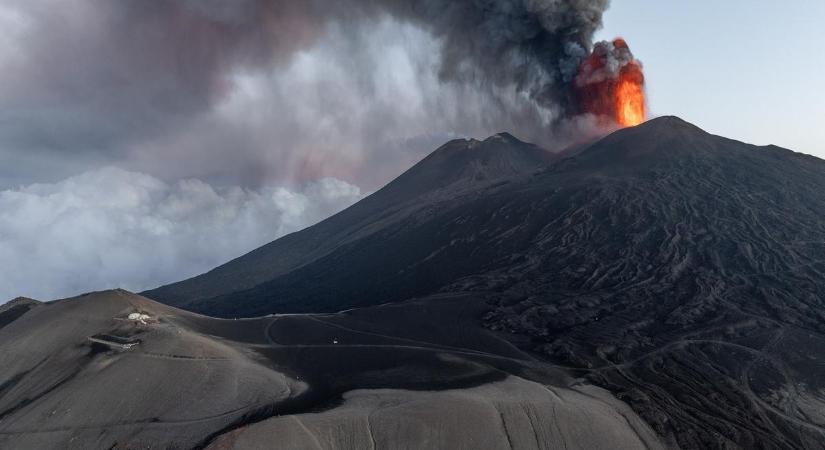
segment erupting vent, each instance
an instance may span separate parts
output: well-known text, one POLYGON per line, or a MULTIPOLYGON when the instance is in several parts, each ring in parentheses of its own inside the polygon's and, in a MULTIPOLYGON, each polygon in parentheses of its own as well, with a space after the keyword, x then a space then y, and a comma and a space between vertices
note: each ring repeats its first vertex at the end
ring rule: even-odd
POLYGON ((620 37, 611 42, 604 41, 596 44, 591 55, 583 61, 575 80, 576 92, 581 112, 596 115, 601 121, 614 122, 621 126, 635 126, 646 120, 646 103, 644 87, 644 76, 641 63, 635 59, 626 42, 620 37))

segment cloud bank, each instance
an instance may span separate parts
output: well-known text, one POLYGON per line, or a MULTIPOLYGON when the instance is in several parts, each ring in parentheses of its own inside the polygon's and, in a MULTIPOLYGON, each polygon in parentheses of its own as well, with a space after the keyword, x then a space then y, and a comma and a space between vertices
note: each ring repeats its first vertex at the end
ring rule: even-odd
POLYGON ((254 190, 237 187, 217 188, 194 178, 169 184, 149 175, 110 167, 87 172, 53 184, 34 184, 20 188, 0 191, 0 299, 0 303, 21 295, 45 300, 74 295, 88 291, 118 287, 138 291, 199 274, 287 233, 296 231, 336 212, 363 197, 358 187, 333 178, 325 178, 296 188, 266 187, 254 190))

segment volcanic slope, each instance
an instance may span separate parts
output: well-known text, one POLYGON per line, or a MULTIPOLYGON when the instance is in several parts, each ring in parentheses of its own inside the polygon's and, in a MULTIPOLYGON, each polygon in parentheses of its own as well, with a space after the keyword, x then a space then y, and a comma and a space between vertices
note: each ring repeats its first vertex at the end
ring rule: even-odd
POLYGON ((604 390, 570 376, 551 365, 536 360, 484 328, 476 320, 487 304, 472 295, 447 295, 335 314, 271 316, 244 320, 214 319, 177 310, 123 290, 93 293, 76 298, 38 304, 6 323, 0 334, 0 449, 162 449, 207 448, 213 449, 304 448, 337 450, 373 448, 424 449, 484 448, 497 449, 637 449, 664 448, 652 430, 629 407, 604 390))
MULTIPOLYGON (((418 229, 438 214, 442 204, 453 204, 459 197, 476 195, 481 188, 505 182, 514 177, 535 172, 548 164, 553 156, 536 146, 521 142, 507 133, 501 133, 482 142, 474 140, 454 140, 444 145, 379 191, 338 214, 302 231, 288 235, 200 276, 142 293, 149 297, 171 305, 212 315, 227 317, 260 315, 280 310, 292 312, 338 311, 350 307, 374 304, 385 299, 403 299, 419 293, 433 292, 439 286, 462 275, 475 272, 476 267, 442 267, 431 273, 416 271, 403 272, 405 267, 425 259, 433 245, 427 241, 430 230, 418 229), (382 276, 392 281, 383 284, 382 276), (290 305, 278 305, 282 299, 290 305)), ((433 265, 444 260, 436 257, 433 265)))
POLYGON ((202 276, 146 293, 150 297, 201 312, 232 317, 277 312, 319 312, 379 304, 417 296, 470 292, 489 303, 482 322, 533 356, 570 368, 571 372, 606 388, 631 405, 668 443, 686 448, 825 448, 825 236, 825 161, 773 146, 759 147, 712 135, 676 117, 663 117, 612 134, 567 156, 544 158, 536 148, 503 133, 484 141, 453 141, 369 198, 327 221, 281 239, 202 276), (209 286, 226 285, 213 296, 209 286))

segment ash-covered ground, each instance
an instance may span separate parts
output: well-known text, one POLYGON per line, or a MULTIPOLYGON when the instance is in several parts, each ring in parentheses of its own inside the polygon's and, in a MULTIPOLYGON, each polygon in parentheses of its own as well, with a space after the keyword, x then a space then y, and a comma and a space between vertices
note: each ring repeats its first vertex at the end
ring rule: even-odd
POLYGON ((822 448, 825 427, 824 362, 820 343, 825 335, 825 220, 825 161, 772 146, 758 147, 709 134, 675 117, 662 117, 553 157, 504 133, 481 142, 460 140, 448 143, 379 192, 327 221, 279 240, 200 277, 148 292, 149 297, 206 313, 228 316, 284 312, 333 311, 437 293, 472 292, 488 300, 489 308, 478 320, 536 357, 568 368, 576 375, 611 390, 641 414, 670 444, 688 448, 756 447, 779 448, 822 448))
POLYGON ((282 238, 200 276, 143 293, 144 297, 117 291, 43 304, 22 299, 0 313, 0 444, 43 448, 159 446, 161 441, 185 448, 251 448, 275 441, 288 448, 389 448, 541 448, 567 445, 571 448, 825 448, 825 307, 825 220, 825 161, 772 146, 758 147, 714 136, 674 117, 663 117, 554 156, 503 132, 484 141, 458 140, 446 144, 378 192, 317 225, 282 238), (125 350, 104 343, 109 334, 140 344, 125 350), (103 348, 89 336, 103 336, 103 348))

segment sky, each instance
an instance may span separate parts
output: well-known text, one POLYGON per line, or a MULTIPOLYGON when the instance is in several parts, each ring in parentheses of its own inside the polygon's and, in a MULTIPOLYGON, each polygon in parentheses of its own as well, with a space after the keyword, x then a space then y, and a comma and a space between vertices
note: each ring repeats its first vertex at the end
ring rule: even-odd
POLYGON ((549 148, 561 148, 597 127, 592 117, 577 112, 567 96, 579 60, 594 40, 624 37, 644 67, 652 115, 677 115, 711 132, 758 144, 772 143, 825 158, 825 92, 822 88, 825 54, 820 48, 825 1, 675 1, 605 0, 530 1, 422 0, 411 9, 409 0, 175 0, 167 2, 78 0, 68 9, 62 0, 0 0, 0 230, 0 267, 9 268, 0 272, 0 302, 21 295, 47 300, 115 286, 138 291, 199 274, 285 234, 302 229, 362 199, 449 139, 467 136, 481 138, 504 130, 549 148))
POLYGON ((600 39, 624 36, 645 68, 651 112, 655 115, 676 115, 712 133, 760 145, 772 144, 825 158, 825 51, 822 47, 825 18, 825 2, 818 0, 724 0, 659 1, 651 0, 615 0, 604 17, 604 27, 599 34, 600 39))

